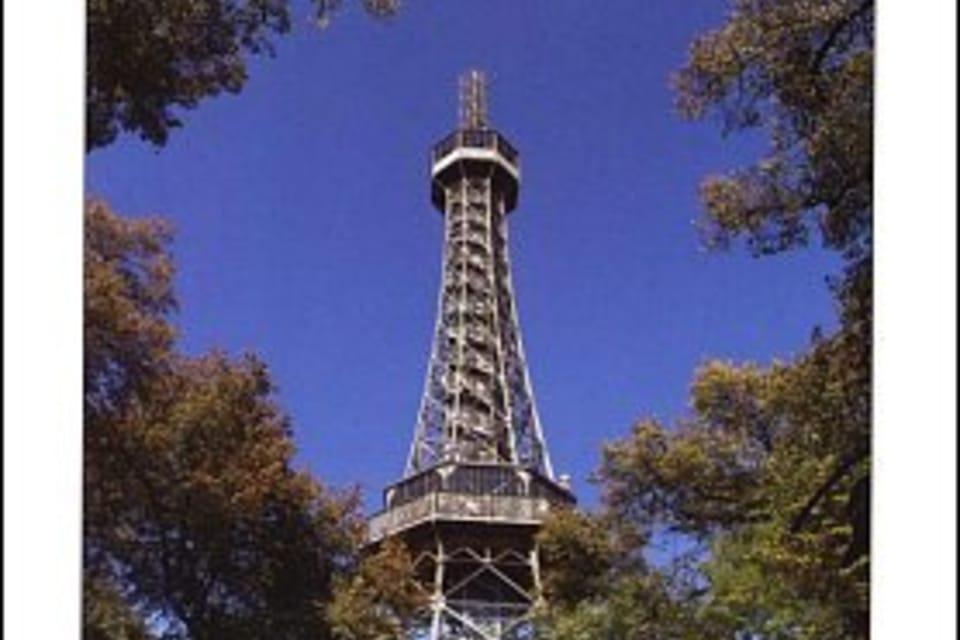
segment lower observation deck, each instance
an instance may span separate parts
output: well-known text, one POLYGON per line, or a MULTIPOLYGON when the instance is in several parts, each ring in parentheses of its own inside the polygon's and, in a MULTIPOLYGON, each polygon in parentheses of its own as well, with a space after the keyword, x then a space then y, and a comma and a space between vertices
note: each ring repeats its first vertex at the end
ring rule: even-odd
POLYGON ((444 522, 477 522, 535 526, 542 522, 550 511, 550 502, 544 498, 530 498, 507 496, 482 496, 466 494, 430 493, 412 502, 376 514, 369 520, 369 542, 374 543, 384 538, 427 523, 444 522))
POLYGON ((536 527, 555 509, 572 506, 576 501, 568 490, 537 473, 506 465, 449 464, 436 467, 405 479, 385 491, 386 508, 371 517, 368 523, 368 542, 375 543, 387 537, 417 528, 422 525, 444 523, 476 523, 536 527))

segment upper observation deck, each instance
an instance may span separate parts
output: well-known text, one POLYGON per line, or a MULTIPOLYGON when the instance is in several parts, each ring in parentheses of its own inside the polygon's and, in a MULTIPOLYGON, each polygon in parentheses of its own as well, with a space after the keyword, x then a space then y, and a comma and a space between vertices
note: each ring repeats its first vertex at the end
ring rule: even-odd
POLYGON ((494 191, 503 195, 506 211, 516 208, 520 177, 519 154, 504 136, 494 129, 458 129, 433 146, 431 153, 432 203, 443 212, 446 208, 446 190, 455 187, 461 179, 471 177, 488 177, 492 179, 492 187, 494 191))

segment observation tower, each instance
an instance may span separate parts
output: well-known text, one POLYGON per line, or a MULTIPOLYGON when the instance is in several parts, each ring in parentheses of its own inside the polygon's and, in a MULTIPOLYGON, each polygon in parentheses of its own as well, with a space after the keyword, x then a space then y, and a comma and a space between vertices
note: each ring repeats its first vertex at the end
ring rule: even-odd
POLYGON ((542 595, 535 535, 550 510, 575 505, 567 480, 555 478, 535 403, 521 338, 508 251, 508 216, 517 206, 520 178, 519 154, 506 138, 488 123, 485 78, 480 71, 469 71, 460 78, 460 126, 434 146, 431 153, 431 201, 443 216, 442 276, 433 341, 415 432, 402 479, 384 489, 384 506, 369 522, 369 541, 374 547, 387 538, 400 538, 412 553, 419 582, 431 597, 414 638, 494 640, 531 637, 530 613, 542 595))

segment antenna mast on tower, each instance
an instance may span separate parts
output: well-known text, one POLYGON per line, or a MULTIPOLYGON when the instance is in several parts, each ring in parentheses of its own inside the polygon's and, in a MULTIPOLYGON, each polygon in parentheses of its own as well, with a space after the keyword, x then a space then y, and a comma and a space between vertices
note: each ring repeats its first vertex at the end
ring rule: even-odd
POLYGON ((487 109, 486 78, 484 73, 478 70, 471 70, 460 75, 460 98, 459 102, 460 112, 460 128, 466 130, 487 129, 487 109))

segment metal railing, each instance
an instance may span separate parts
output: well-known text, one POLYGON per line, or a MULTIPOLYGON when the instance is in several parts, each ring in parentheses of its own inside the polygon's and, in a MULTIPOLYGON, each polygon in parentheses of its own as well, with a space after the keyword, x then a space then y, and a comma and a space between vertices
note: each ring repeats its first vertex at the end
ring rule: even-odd
POLYGON ((376 514, 369 521, 368 537, 372 543, 391 534, 425 522, 441 520, 497 522, 508 524, 536 524, 542 521, 550 511, 551 501, 544 497, 486 495, 442 492, 432 492, 414 500, 376 514))
POLYGON ((572 504, 575 500, 568 491, 535 471, 510 464, 495 463, 461 462, 444 469, 444 465, 431 468, 403 479, 387 488, 384 493, 385 505, 390 508, 398 507, 404 503, 413 501, 429 493, 440 493, 482 495, 493 495, 538 498, 545 498, 552 503, 572 504))
POLYGON ((515 167, 518 163, 518 152, 504 137, 495 130, 487 129, 466 129, 453 132, 434 146, 432 153, 432 162, 437 163, 458 148, 476 148, 496 150, 505 159, 515 167))

